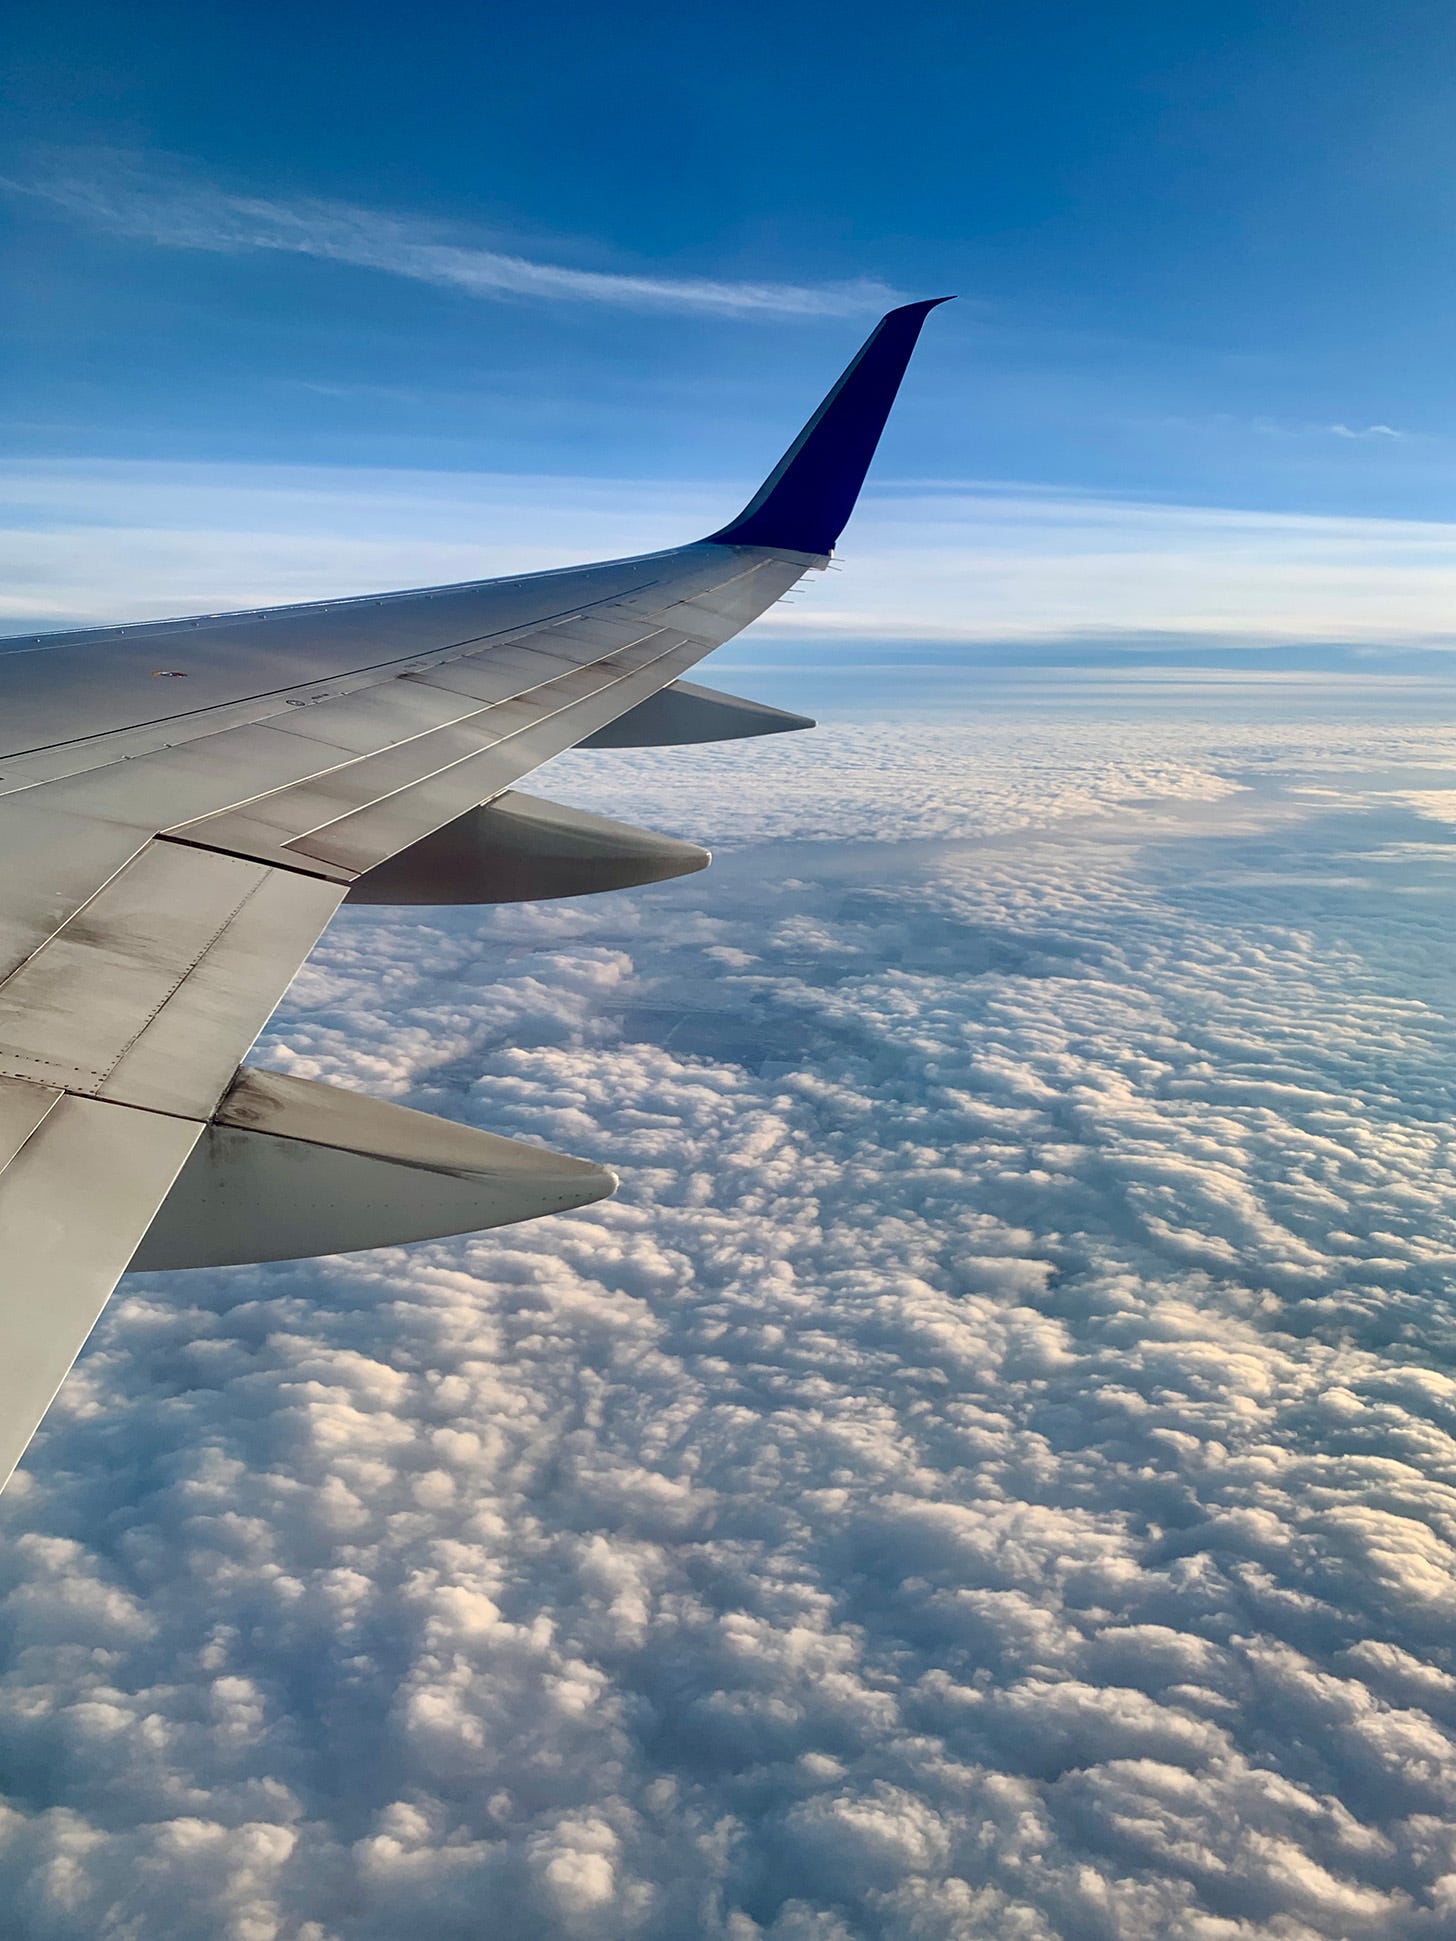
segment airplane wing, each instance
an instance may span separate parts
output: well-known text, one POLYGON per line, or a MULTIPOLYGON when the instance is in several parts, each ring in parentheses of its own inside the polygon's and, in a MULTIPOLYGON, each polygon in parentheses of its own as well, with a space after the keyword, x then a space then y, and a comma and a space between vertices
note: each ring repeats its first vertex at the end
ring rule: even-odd
POLYGON ((727 738, 813 724, 680 679, 826 559, 847 520, 927 312, 929 301, 888 313, 741 517, 704 540, 668 552, 514 579, 41 637, 0 653, 0 1486, 11 1474, 123 1270, 296 1257, 462 1232, 583 1205, 615 1190, 607 1169, 324 1085, 241 1068, 239 1064, 341 902, 487 902, 625 886, 702 867, 705 851, 522 795, 513 785, 553 755, 579 745, 631 746, 727 738))

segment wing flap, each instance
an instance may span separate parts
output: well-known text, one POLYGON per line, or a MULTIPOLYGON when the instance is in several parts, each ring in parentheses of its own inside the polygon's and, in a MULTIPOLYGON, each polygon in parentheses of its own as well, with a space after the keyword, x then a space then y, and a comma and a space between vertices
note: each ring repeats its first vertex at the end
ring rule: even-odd
MULTIPOLYGON (((264 878, 136 1038, 100 1087, 100 1096, 147 1104, 151 1109, 208 1117, 247 1051, 342 901, 340 887, 286 869, 267 869, 264 878)), ((227 861, 197 852, 200 861, 227 861)))
POLYGON ((196 1122, 89 1099, 14 1080, 0 1080, 0 1151, 26 1117, 39 1109, 41 1118, 0 1170, 0 1337, 0 1486, 10 1476, 100 1314, 116 1282, 202 1130, 196 1122))
MULTIPOLYGON (((671 680, 775 599, 801 575, 802 563, 716 546, 689 547, 670 572, 658 607, 568 615, 502 645, 451 647, 445 658, 377 676, 369 685, 298 702, 273 698, 268 716, 246 723, 195 720, 173 745, 118 754, 92 750, 90 768, 48 781, 17 788, 11 763, 0 777, 0 813, 42 827, 50 816, 92 825, 80 847, 102 848, 113 869, 140 845, 124 832, 162 830, 220 850, 347 879, 473 806, 671 680), (443 807, 428 820, 425 795, 417 793, 411 814, 370 816, 367 841, 353 828, 344 855, 310 838, 350 817, 438 778, 443 807), (481 768, 466 786, 458 765, 519 736, 506 758, 481 768), (653 668, 633 688, 627 678, 653 668)), ((40 911, 22 915, 11 964, 53 930, 40 911)), ((53 911, 59 923, 77 906, 66 898, 53 911)))
POLYGON ((24 799, 3 802, 0 850, 0 980, 9 975, 145 846, 146 835, 131 827, 70 814, 24 799))
POLYGON ((483 751, 429 778, 331 822, 289 843, 288 853, 330 865, 351 879, 453 820, 474 805, 494 797, 550 757, 574 745, 576 741, 700 656, 701 648, 686 646, 670 650, 657 661, 614 680, 607 688, 547 714, 530 717, 483 751))
POLYGON ((0 1079, 0 1175, 63 1095, 61 1088, 15 1079, 0 1079))
POLYGON ((342 891, 317 879, 160 840, 150 843, 0 986, 0 1074, 161 1111, 208 1117, 245 1051, 342 898, 342 891))
MULTIPOLYGON (((259 796, 241 807, 172 826, 170 834, 231 853, 305 867, 319 865, 347 881, 501 791, 545 758, 571 745, 703 655, 704 647, 680 632, 656 628, 610 655, 458 717, 447 727, 429 729, 387 748, 332 766, 317 776, 259 796)), ((421 672, 400 686, 446 698, 452 710, 461 706, 455 689, 435 688, 431 673, 421 672)))

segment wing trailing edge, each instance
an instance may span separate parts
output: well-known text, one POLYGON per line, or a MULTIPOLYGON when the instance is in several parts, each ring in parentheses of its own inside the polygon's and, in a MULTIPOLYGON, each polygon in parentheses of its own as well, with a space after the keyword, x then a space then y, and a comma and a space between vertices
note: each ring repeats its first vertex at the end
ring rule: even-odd
POLYGON ((830 555, 851 514, 927 314, 952 298, 944 297, 909 304, 887 312, 749 504, 730 524, 708 536, 712 542, 764 547, 812 555, 830 555))

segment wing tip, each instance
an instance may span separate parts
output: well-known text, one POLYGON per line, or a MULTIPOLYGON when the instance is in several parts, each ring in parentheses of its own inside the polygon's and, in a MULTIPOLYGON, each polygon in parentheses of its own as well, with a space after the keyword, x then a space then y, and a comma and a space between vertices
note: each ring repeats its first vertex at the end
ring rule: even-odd
POLYGON ((903 304, 885 313, 758 492, 734 521, 707 536, 710 543, 749 545, 816 556, 830 555, 853 509, 927 315, 954 297, 942 296, 903 304))

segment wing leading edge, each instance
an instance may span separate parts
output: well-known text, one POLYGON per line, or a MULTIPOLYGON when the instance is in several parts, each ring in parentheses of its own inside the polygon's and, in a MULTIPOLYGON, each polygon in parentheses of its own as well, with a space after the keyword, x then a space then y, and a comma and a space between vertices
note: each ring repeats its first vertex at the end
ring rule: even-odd
POLYGON ((156 1221, 139 1258, 150 1265, 290 1257, 457 1232, 587 1203, 615 1189, 608 1170, 336 1092, 239 1071, 239 1063, 341 901, 357 886, 362 900, 426 901, 431 870, 456 902, 584 892, 701 868, 706 852, 509 793, 520 778, 563 749, 728 738, 813 725, 680 680, 828 557, 850 513, 926 314, 928 301, 884 317, 744 513, 705 540, 664 553, 525 578, 101 630, 12 644, 0 663, 0 1480, 8 1478, 120 1275, 156 1221))

